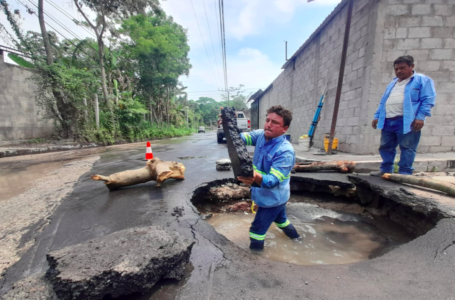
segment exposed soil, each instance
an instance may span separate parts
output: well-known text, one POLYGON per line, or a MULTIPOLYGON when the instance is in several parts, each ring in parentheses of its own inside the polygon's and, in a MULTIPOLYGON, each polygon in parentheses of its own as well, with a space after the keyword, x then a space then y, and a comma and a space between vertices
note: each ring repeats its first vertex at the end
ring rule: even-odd
MULTIPOLYGON (((322 192, 317 189, 310 187, 311 192, 304 190, 310 186, 306 181, 299 186, 298 181, 294 181, 294 188, 288 205, 290 221, 312 238, 310 247, 321 246, 327 248, 320 236, 344 235, 347 237, 339 241, 333 250, 343 258, 338 259, 331 256, 332 250, 316 259, 314 254, 301 246, 289 244, 277 233, 269 234, 270 243, 265 246, 279 247, 284 246, 280 251, 284 253, 292 247, 295 253, 306 253, 303 258, 286 254, 283 261, 301 264, 340 263, 349 263, 380 256, 401 244, 406 243, 433 228, 435 224, 433 218, 426 218, 422 213, 402 204, 381 196, 361 185, 359 190, 356 186, 340 183, 344 190, 349 192, 340 194, 332 189, 322 192), (318 209, 333 211, 334 215, 329 214, 328 217, 333 218, 332 225, 336 223, 339 228, 329 228, 318 216, 318 209), (349 248, 356 252, 351 246, 358 242, 355 238, 369 240, 366 252, 353 253, 342 250, 349 248), (345 215, 350 216, 356 216, 356 221, 336 219, 345 215), (300 203, 311 206, 298 209, 301 213, 296 212, 295 205, 300 203), (371 237, 367 232, 373 233, 371 237), (318 233, 312 233, 315 229, 318 233), (307 225, 313 227, 308 229, 307 225), (345 224, 348 221, 352 223, 345 224)), ((246 189, 235 181, 230 179, 212 181, 199 187, 193 194, 192 202, 203 215, 203 219, 213 225, 216 230, 241 247, 247 248, 248 242, 248 237, 245 233, 254 217, 251 210, 252 202, 246 189)), ((265 256, 279 261, 283 260, 273 251, 265 256)))
POLYGON ((6 269, 20 259, 21 255, 27 251, 34 243, 34 237, 51 221, 49 218, 60 203, 73 189, 74 184, 78 181, 79 177, 90 170, 94 162, 98 160, 98 156, 83 159, 69 163, 60 168, 48 175, 40 178, 35 181, 30 189, 23 193, 14 197, 1 202, 2 208, 0 211, 0 238, 1 242, 0 255, 0 272, 3 274, 6 269))

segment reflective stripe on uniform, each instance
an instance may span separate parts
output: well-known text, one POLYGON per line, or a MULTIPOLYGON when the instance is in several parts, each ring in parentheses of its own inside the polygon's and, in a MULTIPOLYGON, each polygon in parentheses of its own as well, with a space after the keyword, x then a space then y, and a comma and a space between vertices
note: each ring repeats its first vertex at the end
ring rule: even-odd
POLYGON ((276 223, 276 224, 279 228, 283 228, 288 226, 290 223, 289 219, 288 221, 287 219, 286 222, 282 223, 278 224, 280 223, 276 223))
POLYGON ((265 239, 265 233, 264 235, 260 235, 250 232, 249 231, 250 238, 261 241, 265 239))
POLYGON ((290 178, 290 173, 288 176, 284 176, 281 172, 273 168, 272 167, 270 173, 275 175, 280 181, 281 182, 285 180, 286 179, 290 178))
POLYGON ((259 173, 263 175, 268 175, 266 173, 261 171, 257 169, 257 167, 253 165, 254 170, 259 173))
POLYGON ((252 146, 252 139, 250 135, 248 134, 244 134, 244 136, 246 140, 246 145, 248 145, 252 146))

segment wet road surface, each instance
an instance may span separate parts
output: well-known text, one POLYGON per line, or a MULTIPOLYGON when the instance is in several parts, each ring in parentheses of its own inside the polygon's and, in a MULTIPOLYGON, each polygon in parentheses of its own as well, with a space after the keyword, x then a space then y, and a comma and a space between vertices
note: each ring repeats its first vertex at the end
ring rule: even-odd
POLYGON ((187 270, 187 277, 181 282, 165 282, 149 295, 136 295, 136 299, 333 299, 455 299, 455 289, 453 283, 455 275, 455 223, 453 219, 441 220, 437 227, 426 234, 376 259, 347 265, 311 266, 302 266, 272 261, 254 255, 232 243, 213 229, 207 222, 203 221, 190 201, 191 195, 196 186, 205 182, 233 176, 231 172, 216 172, 215 160, 228 157, 226 144, 217 144, 215 132, 161 141, 152 144, 154 156, 160 159, 181 161, 186 166, 185 181, 168 180, 159 188, 152 182, 110 192, 102 183, 91 180, 90 175, 97 174, 107 175, 129 169, 144 167, 144 148, 136 145, 128 149, 117 150, 109 148, 99 154, 102 158, 95 163, 92 170, 81 177, 74 190, 56 210, 49 225, 39 234, 33 247, 23 255, 21 260, 8 269, 1 283, 1 294, 9 289, 12 283, 22 278, 48 269, 45 256, 48 252, 120 230, 137 226, 157 225, 178 232, 187 238, 196 240, 187 270), (180 217, 170 215, 176 206, 184 206, 184 215, 180 217), (178 157, 196 157, 193 159, 179 160, 178 157))

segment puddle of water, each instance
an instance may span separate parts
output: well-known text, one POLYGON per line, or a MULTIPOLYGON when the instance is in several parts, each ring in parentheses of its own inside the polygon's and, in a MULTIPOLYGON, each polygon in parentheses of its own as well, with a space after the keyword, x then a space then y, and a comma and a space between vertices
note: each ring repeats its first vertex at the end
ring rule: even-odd
POLYGON ((209 156, 198 156, 196 157, 177 157, 181 160, 190 160, 200 158, 206 158, 209 156))
MULTIPOLYGON (((268 230, 265 241, 265 248, 261 256, 268 259, 301 265, 334 264, 344 264, 353 263, 369 259, 382 254, 392 247, 408 241, 399 241, 395 240, 371 224, 364 222, 357 217, 349 214, 337 213, 333 211, 320 208, 314 205, 303 203, 288 204, 288 217, 299 233, 304 238, 303 242, 296 242, 290 239, 273 223, 268 230)), ((249 228, 254 218, 253 214, 247 214, 241 213, 216 214, 211 218, 207 220, 218 232, 243 249, 249 249, 249 228)))
POLYGON ((2 170, 0 173, 0 201, 9 199, 24 192, 29 189, 33 182, 38 179, 43 177, 48 174, 62 167, 71 161, 65 161, 47 162, 47 163, 31 165, 22 168, 16 169, 2 170))

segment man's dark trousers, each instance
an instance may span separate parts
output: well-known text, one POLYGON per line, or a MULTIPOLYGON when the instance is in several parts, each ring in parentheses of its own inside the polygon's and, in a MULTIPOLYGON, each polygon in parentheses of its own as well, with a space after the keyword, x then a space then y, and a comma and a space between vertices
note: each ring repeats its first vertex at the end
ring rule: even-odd
POLYGON ((285 203, 276 207, 267 208, 259 207, 256 214, 255 218, 250 228, 250 249, 258 250, 262 250, 264 247, 264 241, 266 233, 272 223, 275 222, 278 227, 290 238, 294 239, 299 237, 299 236, 293 225, 288 221, 286 214, 286 203, 285 203))
POLYGON ((398 164, 400 174, 411 175, 414 169, 412 166, 416 155, 416 150, 420 140, 421 132, 412 131, 406 134, 403 134, 403 116, 392 118, 386 118, 381 134, 381 142, 379 152, 383 160, 380 170, 387 173, 393 173, 395 156, 396 156, 396 149, 399 144, 401 152, 400 160, 398 164))

